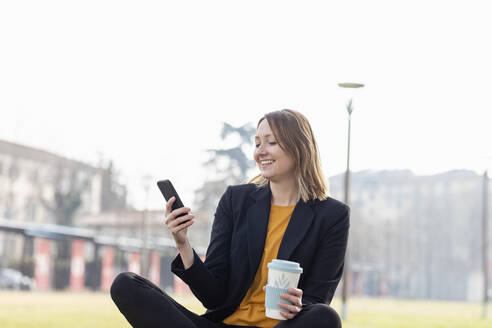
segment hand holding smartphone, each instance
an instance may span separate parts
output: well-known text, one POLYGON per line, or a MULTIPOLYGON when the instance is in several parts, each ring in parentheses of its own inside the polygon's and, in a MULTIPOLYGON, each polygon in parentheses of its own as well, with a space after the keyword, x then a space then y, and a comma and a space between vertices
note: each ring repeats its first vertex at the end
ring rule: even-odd
POLYGON ((189 243, 187 236, 187 228, 194 223, 194 215, 188 213, 190 209, 185 209, 183 204, 180 198, 172 184, 169 180, 163 180, 156 182, 160 190, 167 202, 166 211, 166 225, 171 232, 176 243, 177 248, 180 253, 184 268, 187 269, 194 263, 194 253, 189 243), (172 197, 176 197, 170 208, 170 202, 169 201, 172 197), (175 211, 175 213, 171 212, 175 211))

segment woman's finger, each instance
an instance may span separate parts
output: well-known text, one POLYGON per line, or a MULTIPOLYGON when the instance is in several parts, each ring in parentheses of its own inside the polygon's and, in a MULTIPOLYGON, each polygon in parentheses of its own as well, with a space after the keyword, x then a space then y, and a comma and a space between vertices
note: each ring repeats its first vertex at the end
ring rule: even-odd
POLYGON ((183 207, 176 209, 171 212, 170 215, 174 216, 175 218, 182 214, 189 212, 191 209, 188 207, 183 207))
POLYGON ((302 306, 302 303, 301 298, 295 295, 287 294, 280 294, 280 296, 281 298, 286 300, 289 301, 296 306, 302 306))
POLYGON ((295 317, 297 313, 294 314, 289 312, 288 314, 288 312, 280 311, 280 314, 287 319, 291 319, 295 317))
POLYGON ((282 302, 278 302, 278 306, 290 312, 291 313, 296 313, 300 312, 300 308, 299 307, 294 305, 288 304, 282 302))
POLYGON ((168 228, 174 228, 179 225, 183 224, 182 223, 192 219, 196 216, 192 214, 189 215, 183 216, 171 221, 168 225, 168 228))
POLYGON ((174 210, 168 215, 165 223, 166 223, 168 226, 170 221, 171 222, 176 219, 176 217, 180 215, 180 214, 184 214, 190 211, 190 208, 186 207, 181 207, 183 208, 176 209, 174 210))
POLYGON ((182 230, 186 228, 194 223, 194 220, 192 219, 187 222, 180 225, 170 230, 174 234, 176 234, 182 230))
POLYGON ((288 292, 291 294, 295 295, 299 297, 302 297, 303 293, 302 289, 294 288, 290 288, 289 287, 288 292))
POLYGON ((167 201, 166 208, 166 216, 171 212, 172 204, 174 203, 175 199, 174 195, 173 197, 172 197, 167 201))

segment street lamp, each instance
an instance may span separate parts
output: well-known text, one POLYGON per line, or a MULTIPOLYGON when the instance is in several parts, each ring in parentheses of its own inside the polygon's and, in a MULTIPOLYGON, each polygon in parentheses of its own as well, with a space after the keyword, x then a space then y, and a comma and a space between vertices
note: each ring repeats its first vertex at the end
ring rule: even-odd
POLYGON ((489 295, 488 294, 488 238, 488 224, 487 220, 488 212, 488 184, 489 180, 488 175, 488 171, 486 170, 483 176, 483 198, 482 221, 482 249, 483 271, 483 282, 484 280, 483 289, 483 296, 482 317, 485 318, 487 317, 487 304, 489 295))
MULTIPOLYGON (((350 199, 349 200, 350 188, 350 148, 351 126, 351 116, 353 109, 352 99, 351 98, 347 104, 348 120, 348 132, 347 155, 347 162, 345 178, 345 191, 344 200, 345 204, 349 205, 350 199)), ((345 320, 347 319, 347 292, 349 265, 349 249, 348 246, 346 251, 344 268, 342 279, 342 319, 345 320)), ((339 83, 338 86, 342 88, 349 88, 353 89, 360 88, 364 87, 364 84, 356 83, 339 83)))

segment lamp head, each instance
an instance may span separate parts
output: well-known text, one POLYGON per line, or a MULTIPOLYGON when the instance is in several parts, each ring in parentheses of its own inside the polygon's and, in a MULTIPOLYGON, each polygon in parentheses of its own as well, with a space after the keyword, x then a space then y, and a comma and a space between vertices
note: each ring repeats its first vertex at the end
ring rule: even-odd
POLYGON ((364 84, 356 83, 338 83, 338 86, 344 88, 359 88, 364 87, 364 84))

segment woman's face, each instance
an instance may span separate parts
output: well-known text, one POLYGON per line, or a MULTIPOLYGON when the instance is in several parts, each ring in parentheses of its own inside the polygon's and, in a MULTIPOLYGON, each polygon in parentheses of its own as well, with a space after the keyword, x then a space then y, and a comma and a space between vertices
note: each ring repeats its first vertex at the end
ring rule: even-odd
POLYGON ((279 145, 266 119, 263 119, 258 127, 256 136, 255 137, 255 145, 254 158, 258 166, 263 177, 271 181, 276 182, 280 181, 283 179, 290 179, 294 178, 295 165, 292 159, 279 145))

